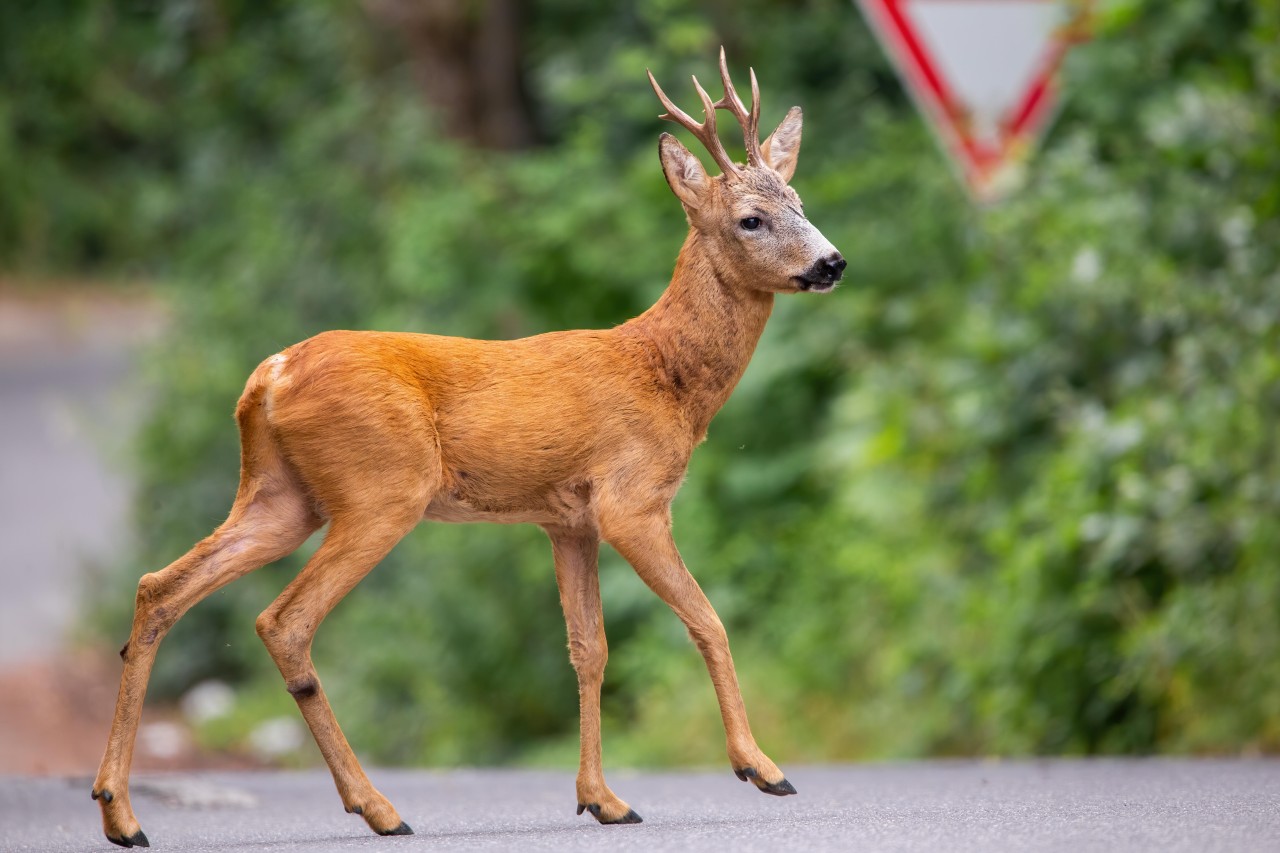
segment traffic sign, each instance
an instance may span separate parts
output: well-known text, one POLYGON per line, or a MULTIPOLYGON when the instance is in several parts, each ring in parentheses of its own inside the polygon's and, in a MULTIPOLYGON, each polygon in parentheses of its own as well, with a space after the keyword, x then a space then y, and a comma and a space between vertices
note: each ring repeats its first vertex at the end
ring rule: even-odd
POLYGON ((1067 49, 1079 37, 1081 2, 1074 0, 858 0, 865 16, 927 122, 972 195, 981 202, 993 201, 1015 188, 1023 178, 1027 160, 1055 111, 1058 93, 1056 74, 1067 49))

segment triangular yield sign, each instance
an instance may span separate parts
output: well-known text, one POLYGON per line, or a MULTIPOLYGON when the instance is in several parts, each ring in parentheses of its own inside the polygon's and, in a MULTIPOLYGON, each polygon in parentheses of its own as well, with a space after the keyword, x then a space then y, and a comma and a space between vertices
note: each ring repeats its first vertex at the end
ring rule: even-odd
POLYGON ((980 201, 993 201, 1019 184, 1025 162, 1053 114, 1057 98, 1055 75, 1067 48, 1077 36, 1079 3, 1068 0, 857 0, 907 88, 973 196, 980 201))

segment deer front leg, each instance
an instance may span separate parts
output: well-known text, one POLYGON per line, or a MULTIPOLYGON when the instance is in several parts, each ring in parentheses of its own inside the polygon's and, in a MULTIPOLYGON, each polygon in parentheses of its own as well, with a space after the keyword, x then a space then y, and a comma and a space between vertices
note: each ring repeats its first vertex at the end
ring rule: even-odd
POLYGON ((578 678, 580 702, 580 766, 577 778, 578 815, 588 810, 602 824, 641 823, 641 817, 609 789, 603 777, 600 723, 600 692, 608 653, 600 598, 598 572, 598 537, 595 531, 575 531, 548 527, 546 531, 552 542, 558 587, 566 622, 570 659, 578 678))
POLYGON ((605 529, 605 539, 630 563, 641 578, 681 619, 703 657, 715 689, 726 733, 728 755, 733 769, 740 780, 752 782, 762 792, 782 796, 797 793, 781 771, 758 747, 750 729, 724 627, 707 598, 682 561, 671 534, 670 516, 665 510, 659 514, 616 522, 605 529))

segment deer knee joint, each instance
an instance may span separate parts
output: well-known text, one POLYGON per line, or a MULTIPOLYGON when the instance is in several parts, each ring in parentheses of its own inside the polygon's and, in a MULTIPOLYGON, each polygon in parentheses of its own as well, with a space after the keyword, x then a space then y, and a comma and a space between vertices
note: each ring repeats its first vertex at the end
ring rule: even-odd
POLYGON ((570 661, 577 673, 582 677, 593 678, 601 677, 607 664, 608 654, 607 647, 602 644, 587 642, 575 638, 570 641, 569 648, 570 661))
POLYGON ((689 633, 696 646, 704 653, 726 649, 728 645, 727 632, 718 618, 710 622, 692 624, 688 626, 689 633))

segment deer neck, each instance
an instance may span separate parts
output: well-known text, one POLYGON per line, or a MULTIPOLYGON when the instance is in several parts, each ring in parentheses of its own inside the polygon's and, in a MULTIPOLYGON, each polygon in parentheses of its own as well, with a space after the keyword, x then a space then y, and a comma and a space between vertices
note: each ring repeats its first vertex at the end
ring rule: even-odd
POLYGON ((660 379, 673 392, 698 440, 705 434, 708 424, 733 391, 751 359, 773 307, 773 293, 733 286, 698 233, 691 230, 678 258, 672 281, 661 297, 649 310, 625 325, 650 341, 657 351, 660 379))

